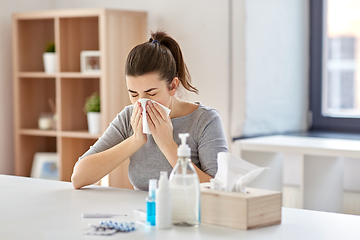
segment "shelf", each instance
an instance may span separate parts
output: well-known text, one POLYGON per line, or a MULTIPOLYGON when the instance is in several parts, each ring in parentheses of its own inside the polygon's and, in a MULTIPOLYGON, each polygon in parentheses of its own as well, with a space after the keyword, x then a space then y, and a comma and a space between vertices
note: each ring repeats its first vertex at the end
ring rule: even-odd
POLYGON ((57 135, 57 131, 55 130, 48 130, 32 129, 20 129, 19 133, 23 135, 38 136, 51 136, 56 137, 57 135))
POLYGON ((56 74, 55 73, 51 74, 43 72, 20 72, 19 75, 19 77, 26 78, 55 78, 56 76, 56 74))
POLYGON ((25 78, 55 78, 59 76, 59 77, 64 78, 99 78, 101 77, 101 73, 92 73, 72 72, 66 72, 54 73, 36 72, 20 72, 18 75, 18 77, 25 78))
POLYGON ((59 77, 64 78, 99 78, 101 77, 101 73, 87 74, 79 72, 62 72, 58 74, 61 76, 59 77))
POLYGON ((38 136, 50 137, 54 137, 58 136, 71 138, 88 139, 97 139, 102 135, 100 134, 90 134, 87 130, 71 131, 62 131, 50 130, 30 129, 20 129, 19 132, 21 135, 38 136))
POLYGON ((85 130, 83 131, 63 131, 59 134, 63 137, 72 138, 91 139, 97 139, 102 135, 100 134, 91 134, 87 131, 85 130))

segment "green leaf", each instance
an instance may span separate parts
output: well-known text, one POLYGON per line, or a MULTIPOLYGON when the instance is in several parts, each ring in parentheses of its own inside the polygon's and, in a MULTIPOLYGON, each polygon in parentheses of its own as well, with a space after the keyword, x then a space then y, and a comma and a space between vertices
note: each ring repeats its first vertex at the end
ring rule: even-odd
POLYGON ((91 96, 86 99, 86 102, 84 107, 84 111, 85 113, 92 112, 100 112, 100 97, 98 93, 93 93, 91 96))
POLYGON ((45 52, 55 52, 55 46, 54 42, 49 43, 47 44, 45 52))

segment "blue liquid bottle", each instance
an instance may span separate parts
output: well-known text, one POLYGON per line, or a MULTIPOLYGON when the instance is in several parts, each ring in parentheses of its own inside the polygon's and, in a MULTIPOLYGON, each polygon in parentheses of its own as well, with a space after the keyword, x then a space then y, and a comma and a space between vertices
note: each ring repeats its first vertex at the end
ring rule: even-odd
POLYGON ((148 222, 152 225, 150 226, 155 226, 156 212, 156 207, 155 202, 156 204, 155 197, 156 196, 157 180, 155 179, 150 179, 149 182, 149 195, 146 199, 147 205, 147 222, 148 222))

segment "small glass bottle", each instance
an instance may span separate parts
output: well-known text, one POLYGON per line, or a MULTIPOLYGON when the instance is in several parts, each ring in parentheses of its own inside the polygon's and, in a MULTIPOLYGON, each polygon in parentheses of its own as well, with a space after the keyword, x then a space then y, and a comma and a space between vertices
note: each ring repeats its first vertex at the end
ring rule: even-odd
POLYGON ((149 194, 147 198, 146 197, 147 209, 147 222, 148 222, 152 225, 150 226, 155 226, 156 222, 155 223, 156 217, 156 206, 155 195, 156 197, 157 180, 155 179, 150 179, 149 182, 149 194))
POLYGON ((186 144, 186 140, 189 135, 188 132, 184 134, 178 134, 182 142, 178 149, 178 159, 177 163, 172 171, 170 175, 170 185, 172 201, 172 224, 180 226, 198 226, 200 223, 200 188, 199 179, 194 167, 191 163, 191 151, 190 147, 186 144))

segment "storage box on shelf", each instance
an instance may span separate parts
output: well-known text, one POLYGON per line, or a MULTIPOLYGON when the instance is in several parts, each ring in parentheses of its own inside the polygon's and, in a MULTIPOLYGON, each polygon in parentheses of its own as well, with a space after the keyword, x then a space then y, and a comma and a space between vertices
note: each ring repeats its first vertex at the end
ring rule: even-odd
MULTIPOLYGON (((146 13, 106 9, 74 9, 72 10, 57 10, 23 13, 14 13, 13 18, 13 56, 15 140, 15 175, 30 176, 32 160, 36 152, 58 152, 60 161, 59 174, 61 180, 69 181, 73 167, 78 158, 97 140, 100 134, 88 134, 86 116, 83 109, 86 98, 94 92, 99 92, 101 99, 101 130, 104 131, 113 119, 129 103, 124 72, 125 62, 128 52, 134 46, 147 40, 147 32, 146 13), (80 62, 81 51, 94 50, 101 52, 100 63, 101 72, 94 74, 81 73, 80 62), (38 119, 41 113, 50 112, 49 99, 53 99, 56 104, 56 128, 49 130, 39 130, 38 125, 38 119), (43 60, 42 56, 46 46, 49 42, 54 42, 57 59, 56 72, 49 74, 44 72, 43 60)), ((127 178, 127 162, 110 174, 110 186, 127 187, 132 188, 127 178), (119 182, 119 178, 126 179, 119 182)))

